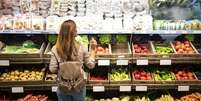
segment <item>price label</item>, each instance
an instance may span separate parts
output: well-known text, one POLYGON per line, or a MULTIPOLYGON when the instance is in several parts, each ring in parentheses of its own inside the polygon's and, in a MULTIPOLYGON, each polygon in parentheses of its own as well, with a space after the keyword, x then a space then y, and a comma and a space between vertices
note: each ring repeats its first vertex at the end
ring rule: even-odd
POLYGON ((24 88, 22 87, 12 87, 12 93, 24 93, 24 88))
POLYGON ((0 60, 0 66, 9 66, 10 64, 9 60, 0 60))
POLYGON ((3 30, 4 33, 8 33, 12 31, 10 30, 3 30))
POLYGON ((56 92, 58 88, 58 86, 52 86, 52 92, 56 92))
POLYGON ((160 60, 160 65, 171 65, 171 60, 160 60))
POLYGON ((144 59, 139 60, 135 61, 138 63, 135 64, 140 65, 148 65, 148 60, 144 59))
POLYGON ((98 60, 98 66, 109 66, 110 64, 110 60, 98 60))
POLYGON ((93 86, 93 92, 104 92, 105 91, 105 87, 103 86, 93 86))
POLYGON ((121 91, 119 92, 130 92, 131 90, 131 86, 120 86, 119 90, 121 91))
POLYGON ((147 91, 147 86, 136 86, 136 91, 147 91))
POLYGON ((178 86, 178 91, 189 91, 190 89, 190 87, 188 86, 178 86))
POLYGON ((117 65, 128 65, 128 60, 117 60, 116 66, 117 65))

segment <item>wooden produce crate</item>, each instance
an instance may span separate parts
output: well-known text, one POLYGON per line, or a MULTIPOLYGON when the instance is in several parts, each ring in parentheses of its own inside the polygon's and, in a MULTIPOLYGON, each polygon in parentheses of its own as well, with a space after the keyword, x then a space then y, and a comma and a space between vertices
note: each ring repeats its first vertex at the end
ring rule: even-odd
MULTIPOLYGON (((154 77, 152 73, 151 74, 151 80, 137 80, 134 76, 133 71, 134 71, 133 69, 131 74, 132 76, 132 82, 135 84, 148 84, 146 83, 151 84, 155 83, 154 82, 154 77)), ((147 71, 146 71, 146 73, 151 73, 147 71)))
POLYGON ((109 75, 108 77, 109 68, 107 67, 99 67, 101 66, 94 68, 96 69, 90 70, 90 71, 88 75, 87 80, 89 84, 96 84, 100 85, 105 84, 109 84, 109 75))
POLYGON ((155 78, 156 74, 153 73, 153 76, 156 84, 175 84, 176 82, 176 77, 175 76, 173 72, 170 73, 173 75, 174 75, 173 78, 174 76, 174 80, 156 80, 155 78))
POLYGON ((87 80, 89 84, 100 84, 98 85, 103 84, 109 84, 109 78, 107 74, 107 79, 105 80, 91 80, 90 77, 91 79, 91 74, 88 75, 88 80, 87 80))
POLYGON ((180 53, 177 51, 176 50, 177 47, 175 46, 176 42, 176 41, 173 42, 171 42, 171 46, 172 46, 175 53, 174 56, 176 57, 180 56, 178 57, 198 57, 199 55, 199 53, 190 41, 189 40, 190 48, 194 49, 192 51, 195 53, 180 53))
MULTIPOLYGON (((111 53, 112 55, 111 50, 111 44, 98 44, 95 50, 96 55, 96 59, 110 59, 111 57, 111 53), (105 52, 106 52, 106 53, 105 54, 105 52)), ((92 50, 90 44, 89 46, 89 52, 92 50)))
POLYGON ((53 46, 49 43, 48 43, 45 49, 43 57, 48 58, 52 57, 51 56, 51 50, 53 46))
POLYGON ((0 57, 3 58, 38 58, 42 57, 43 54, 45 50, 46 45, 44 44, 46 43, 42 43, 40 47, 39 52, 35 53, 18 53, 20 54, 16 53, 3 53, 3 47, 0 51, 0 57))
POLYGON ((132 54, 131 50, 130 45, 129 43, 122 43, 120 44, 115 44, 113 45, 112 43, 111 48, 112 53, 111 58, 114 60, 122 59, 131 60, 132 58, 132 54))
POLYGON ((192 43, 195 48, 198 52, 200 55, 201 53, 201 43, 192 43))
POLYGON ((170 42, 155 42, 151 41, 151 46, 155 57, 162 58, 169 58, 173 57, 173 56, 175 53, 172 46, 171 46, 170 42), (157 53, 157 49, 156 51, 157 46, 162 47, 167 47, 172 49, 172 52, 167 54, 165 53, 160 53, 162 54, 157 53))
POLYGON ((198 79, 194 72, 190 71, 192 70, 185 71, 179 69, 175 71, 174 72, 174 73, 176 77, 175 76, 176 80, 176 83, 182 83, 180 84, 187 83, 194 83, 198 82, 198 79), (184 75, 190 75, 187 73, 186 72, 188 72, 192 73, 192 75, 194 79, 192 80, 182 80, 177 78, 177 75, 182 75, 183 77, 183 72, 184 72, 187 74, 184 75), (181 74, 177 74, 177 72, 181 72, 181 74))
POLYGON ((131 84, 132 83, 131 78, 130 72, 128 71, 127 70, 128 80, 112 80, 111 77, 111 73, 109 73, 109 80, 110 84, 131 84))
MULTIPOLYGON (((41 79, 31 80, 25 79, 23 80, 21 76, 20 79, 15 77, 16 73, 16 72, 14 69, 13 71, 15 71, 15 75, 14 72, 12 72, 14 73, 9 75, 12 75, 13 75, 11 79, 11 76, 10 77, 10 79, 5 79, 4 75, 3 77, 4 73, 7 73, 11 70, 7 70, 6 72, 6 70, 2 73, 1 74, 0 81, 0 85, 5 85, 3 84, 11 86, 9 85, 12 85, 16 86, 17 85, 32 85, 37 84, 35 85, 42 84, 44 82, 45 76, 45 68, 40 69, 39 68, 35 69, 29 70, 30 72, 34 70, 34 71, 38 71, 42 72, 42 78, 41 79)), ((22 77, 22 74, 20 70, 17 74, 20 74, 22 77)), ((31 78, 32 77, 28 77, 29 75, 24 75, 24 77, 27 76, 27 77, 27 78, 31 78)), ((25 73, 25 72, 26 71, 22 72, 25 73)))
POLYGON ((132 52, 134 57, 139 57, 137 58, 141 57, 139 58, 148 57, 149 57, 153 55, 153 51, 151 45, 151 43, 149 42, 147 43, 138 43, 140 44, 136 43, 133 43, 131 47, 132 47, 131 50, 132 48, 132 52), (135 44, 139 45, 144 46, 148 49, 148 53, 140 53, 135 51, 140 51, 135 49, 137 48, 133 48, 136 47, 135 44))

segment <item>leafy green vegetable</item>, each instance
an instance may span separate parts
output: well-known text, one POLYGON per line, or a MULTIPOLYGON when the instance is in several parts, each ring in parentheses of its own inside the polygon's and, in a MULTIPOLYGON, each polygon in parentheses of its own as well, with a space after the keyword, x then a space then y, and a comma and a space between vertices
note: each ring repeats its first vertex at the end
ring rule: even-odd
POLYGON ((175 80, 175 78, 172 72, 166 69, 162 69, 154 71, 154 75, 155 73, 154 77, 156 81, 167 80, 168 81, 175 80))
POLYGON ((35 48, 36 47, 35 43, 30 40, 26 40, 28 41, 23 42, 22 46, 24 47, 22 48, 35 48))
POLYGON ((110 79, 116 81, 125 80, 130 80, 129 75, 126 69, 119 68, 117 69, 112 70, 110 77, 112 78, 110 79))
POLYGON ((126 35, 116 35, 116 39, 117 43, 126 43, 127 41, 128 36, 126 35))
POLYGON ((75 40, 81 43, 82 44, 87 47, 89 43, 88 38, 88 36, 86 35, 81 35, 83 36, 78 35, 78 37, 77 35, 75 39, 77 39, 75 40))
POLYGON ((99 40, 101 44, 109 44, 110 43, 112 39, 112 35, 107 35, 109 34, 105 35, 100 35, 100 36, 99 40))
POLYGON ((50 42, 52 44, 56 44, 57 39, 57 35, 48 35, 48 42, 50 42))

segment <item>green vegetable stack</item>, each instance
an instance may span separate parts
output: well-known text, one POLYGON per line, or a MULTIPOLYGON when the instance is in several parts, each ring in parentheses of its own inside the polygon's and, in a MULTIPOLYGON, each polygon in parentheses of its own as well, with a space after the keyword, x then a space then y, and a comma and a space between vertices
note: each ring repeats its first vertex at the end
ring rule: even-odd
POLYGON ((127 38, 129 37, 126 35, 116 35, 116 39, 117 43, 124 43, 128 42, 127 38))
POLYGON ((77 39, 75 40, 82 44, 86 47, 88 47, 89 42, 88 39, 87 35, 85 35, 79 36, 81 35, 78 36, 74 39, 77 39))
POLYGON ((160 81, 163 80, 168 81, 175 80, 174 74, 170 71, 165 69, 160 69, 162 70, 158 70, 154 71, 154 78, 156 81, 160 81))
POLYGON ((112 36, 110 35, 100 35, 100 36, 99 40, 101 44, 109 44, 111 42, 112 38, 112 36))
POLYGON ((48 42, 49 42, 54 45, 55 44, 56 44, 57 39, 57 35, 48 35, 48 42))
POLYGON ((160 46, 156 46, 155 50, 156 48, 156 53, 159 54, 167 54, 174 53, 173 49, 169 47, 160 46))
POLYGON ((13 45, 11 46, 7 45, 3 50, 2 53, 9 54, 14 54, 29 53, 39 53, 39 49, 36 48, 37 46, 35 43, 29 40, 24 42, 23 42, 22 46, 17 46, 13 45))
POLYGON ((129 75, 126 69, 119 68, 117 69, 112 70, 111 75, 110 73, 111 80, 116 81, 126 80, 130 80, 129 75))

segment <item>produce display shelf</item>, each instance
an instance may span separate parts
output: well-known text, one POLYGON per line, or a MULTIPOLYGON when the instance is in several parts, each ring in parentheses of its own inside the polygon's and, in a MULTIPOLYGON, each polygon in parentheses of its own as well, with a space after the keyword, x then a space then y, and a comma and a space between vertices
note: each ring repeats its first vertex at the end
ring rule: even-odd
POLYGON ((39 57, 37 58, 7 58, 9 57, 5 58, 0 57, 0 62, 3 64, 0 64, 0 65, 4 65, 5 64, 1 62, 8 61, 9 61, 8 65, 11 64, 40 64, 44 63, 43 60, 44 59, 39 57))
MULTIPOLYGON (((96 89, 93 87, 104 87, 104 90, 119 90, 121 86, 122 87, 131 87, 131 90, 136 90, 140 89, 135 87, 142 87, 143 91, 156 90, 174 89, 176 89, 177 90, 179 86, 189 87, 189 91, 193 90, 197 90, 201 89, 201 81, 196 82, 198 83, 193 82, 195 83, 190 82, 186 83, 165 83, 167 84, 161 83, 140 83, 134 84, 136 83, 118 84, 87 84, 86 86, 87 90, 91 90, 96 89), (144 88, 145 86, 145 90, 144 88)), ((30 84, 7 84, 7 85, 3 83, 0 84, 0 91, 11 91, 12 88, 19 87, 23 87, 24 92, 25 91, 36 90, 50 90, 50 91, 54 88, 52 87, 57 87, 57 84, 55 82, 47 81, 43 81, 45 82, 41 82, 30 84)))

